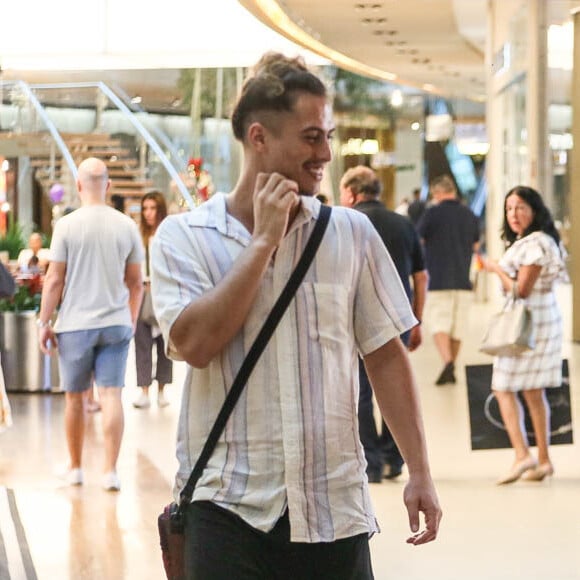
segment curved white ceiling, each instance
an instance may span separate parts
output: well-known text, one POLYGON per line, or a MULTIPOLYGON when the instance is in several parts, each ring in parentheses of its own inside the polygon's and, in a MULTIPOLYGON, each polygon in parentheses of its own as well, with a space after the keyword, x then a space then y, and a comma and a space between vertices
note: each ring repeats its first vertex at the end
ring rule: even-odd
POLYGON ((0 66, 5 70, 76 70, 143 69, 248 66, 256 62, 264 50, 273 49, 289 54, 301 53, 312 63, 325 60, 298 46, 261 23, 235 0, 211 0, 207 2, 196 0, 165 0, 161 3, 148 3, 141 0, 33 0, 17 2, 4 2, 1 9, 2 29, 0 36, 0 66))
POLYGON ((485 96, 484 46, 487 29, 487 0, 334 0, 330 2, 307 0, 238 0, 264 22, 289 38, 337 62, 345 68, 437 93, 480 100, 485 96))

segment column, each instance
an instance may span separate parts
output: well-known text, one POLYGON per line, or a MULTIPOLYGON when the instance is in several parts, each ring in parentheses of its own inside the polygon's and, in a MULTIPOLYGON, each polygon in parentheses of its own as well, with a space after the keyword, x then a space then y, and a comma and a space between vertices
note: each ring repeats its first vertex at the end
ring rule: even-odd
POLYGON ((547 206, 552 208, 553 202, 553 185, 547 123, 548 121, 547 76, 547 37, 546 0, 529 0, 528 23, 528 35, 529 41, 527 59, 528 78, 527 89, 527 123, 529 166, 529 185, 536 188, 542 195, 547 206))
MULTIPOLYGON (((570 215, 571 223, 569 248, 571 257, 569 267, 572 284, 572 337, 574 341, 580 341, 580 309, 573 306, 580 303, 580 149, 576 146, 571 152, 570 191, 569 196, 570 215)), ((573 13, 574 33, 574 53, 572 77, 572 103, 576 104, 580 103, 580 9, 576 9, 573 13)), ((572 136, 574 144, 580 144, 580 112, 575 105, 573 113, 572 136)))

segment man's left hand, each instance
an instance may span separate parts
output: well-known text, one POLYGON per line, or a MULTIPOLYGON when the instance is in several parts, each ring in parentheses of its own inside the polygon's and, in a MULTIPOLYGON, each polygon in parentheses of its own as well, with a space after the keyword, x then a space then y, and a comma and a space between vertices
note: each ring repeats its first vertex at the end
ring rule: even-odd
POLYGON ((415 476, 411 475, 410 479, 405 488, 404 495, 404 501, 408 511, 410 527, 414 535, 407 539, 407 543, 415 545, 421 545, 435 540, 437 536, 440 522, 442 517, 442 513, 434 486, 430 476, 415 476), (425 520, 425 529, 420 532, 420 512, 423 512, 425 520))
POLYGON ((410 330, 408 346, 408 350, 411 352, 417 349, 421 345, 422 341, 422 336, 420 323, 410 330))
POLYGON ((40 350, 45 354, 51 355, 57 348, 57 341, 56 336, 53 330, 50 326, 47 326, 39 328, 38 333, 39 342, 40 350))

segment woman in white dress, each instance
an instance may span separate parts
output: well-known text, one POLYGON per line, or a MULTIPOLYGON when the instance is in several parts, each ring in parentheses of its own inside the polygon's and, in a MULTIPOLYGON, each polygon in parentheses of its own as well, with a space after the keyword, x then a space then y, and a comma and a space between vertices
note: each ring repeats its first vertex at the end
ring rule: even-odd
POLYGON ((504 204, 504 221, 502 237, 506 243, 507 250, 500 261, 484 260, 484 268, 498 275, 505 293, 510 294, 514 290, 519 298, 523 299, 532 312, 536 343, 535 349, 516 356, 495 357, 493 366, 492 389, 498 402, 502 418, 515 454, 515 460, 509 472, 498 480, 498 484, 512 483, 522 477, 531 481, 539 481, 555 472, 549 455, 550 415, 545 389, 561 387, 562 381, 561 365, 562 321, 554 290, 557 281, 566 281, 565 252, 550 213, 538 192, 529 187, 517 186, 507 193, 504 204), (521 392, 531 418, 538 454, 537 459, 531 454, 523 422, 523 413, 517 393, 521 392))

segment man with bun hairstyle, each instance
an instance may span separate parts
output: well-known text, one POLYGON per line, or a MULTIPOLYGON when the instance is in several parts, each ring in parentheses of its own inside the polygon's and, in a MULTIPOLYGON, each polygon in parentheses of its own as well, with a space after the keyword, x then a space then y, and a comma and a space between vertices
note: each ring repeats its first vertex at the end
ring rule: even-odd
MULTIPOLYGON (((336 207, 310 269, 252 373, 185 512, 186 567, 189 579, 242 579, 373 578, 368 538, 379 529, 371 504, 357 422, 358 352, 363 356, 380 405, 409 467, 410 478, 404 493, 413 535, 407 541, 416 545, 436 539, 441 512, 430 475, 416 385, 399 335, 416 324, 396 271, 378 235, 363 213, 336 207), (420 530, 420 511, 425 515, 425 529, 420 530)), ((318 217, 321 203, 315 198, 330 158, 334 124, 325 86, 300 60, 269 52, 256 65, 243 85, 232 116, 233 133, 243 146, 244 159, 240 177, 230 194, 217 194, 193 211, 168 217, 159 228, 152 246, 152 289, 154 305, 170 356, 188 362, 178 431, 176 493, 184 486, 242 361, 299 258, 318 217)))

